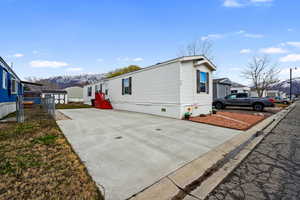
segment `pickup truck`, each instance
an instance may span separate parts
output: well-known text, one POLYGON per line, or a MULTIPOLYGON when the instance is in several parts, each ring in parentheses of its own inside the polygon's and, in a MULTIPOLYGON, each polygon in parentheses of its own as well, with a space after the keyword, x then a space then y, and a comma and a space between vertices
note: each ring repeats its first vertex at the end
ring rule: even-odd
POLYGON ((213 102, 213 106, 217 109, 222 109, 228 106, 236 106, 247 107, 251 107, 256 111, 263 111, 265 107, 274 107, 274 100, 271 98, 263 98, 253 97, 249 97, 247 93, 235 93, 237 94, 232 94, 225 96, 227 97, 215 99, 213 102))

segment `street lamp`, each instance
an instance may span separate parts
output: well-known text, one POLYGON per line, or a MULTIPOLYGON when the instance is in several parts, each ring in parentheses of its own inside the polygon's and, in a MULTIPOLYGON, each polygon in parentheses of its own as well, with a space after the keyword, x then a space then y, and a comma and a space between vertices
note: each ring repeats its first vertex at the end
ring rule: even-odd
POLYGON ((297 70, 297 67, 293 67, 295 68, 291 67, 290 70, 290 102, 292 99, 292 72, 293 68, 295 70, 297 70))

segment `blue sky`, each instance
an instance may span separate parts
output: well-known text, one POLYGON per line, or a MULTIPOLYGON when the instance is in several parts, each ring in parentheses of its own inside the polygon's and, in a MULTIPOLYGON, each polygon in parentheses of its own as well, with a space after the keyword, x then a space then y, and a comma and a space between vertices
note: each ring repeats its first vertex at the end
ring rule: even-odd
MULTIPOLYGON (((203 40, 208 39, 213 41, 213 49, 214 61, 218 68, 215 76, 222 77, 228 77, 235 81, 246 83, 240 72, 254 55, 268 54, 272 59, 282 70, 280 78, 288 78, 288 66, 300 66, 300 11, 300 1, 296 0, 174 0, 159 1, 155 0, 124 0, 120 1, 104 0, 45 0, 41 1, 31 0, 1 0, 1 19, 0 55, 5 58, 8 63, 13 62, 15 71, 23 78, 31 76, 42 77, 61 75, 92 73, 104 73, 116 68, 134 64, 142 66, 148 66, 177 56, 180 47, 194 40, 203 40)), ((295 75, 300 76, 300 70, 296 70, 295 75)))

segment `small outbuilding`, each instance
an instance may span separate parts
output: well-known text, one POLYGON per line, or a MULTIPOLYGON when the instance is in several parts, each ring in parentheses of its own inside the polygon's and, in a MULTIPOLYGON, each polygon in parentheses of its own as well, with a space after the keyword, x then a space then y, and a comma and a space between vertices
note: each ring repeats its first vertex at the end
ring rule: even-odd
POLYGON ((63 90, 55 89, 45 89, 41 90, 41 97, 44 98, 48 96, 56 98, 55 99, 55 104, 67 104, 68 102, 68 98, 67 91, 63 90))
POLYGON ((213 99, 222 98, 230 94, 231 94, 231 82, 229 78, 220 78, 218 79, 214 79, 213 82, 213 99))

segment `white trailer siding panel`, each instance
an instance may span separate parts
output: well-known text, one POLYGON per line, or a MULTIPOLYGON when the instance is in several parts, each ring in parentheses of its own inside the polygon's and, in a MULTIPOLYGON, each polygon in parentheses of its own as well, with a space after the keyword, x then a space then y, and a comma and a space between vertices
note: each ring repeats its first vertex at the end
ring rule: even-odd
POLYGON ((165 64, 165 65, 150 69, 145 70, 127 75, 122 76, 108 80, 109 95, 108 96, 111 102, 114 109, 125 110, 133 111, 165 116, 176 118, 179 118, 180 110, 180 62, 175 62, 173 63, 165 64), (132 77, 132 95, 122 95, 122 78, 132 77))
POLYGON ((182 118, 184 114, 184 113, 188 111, 188 108, 190 108, 192 113, 192 116, 198 116, 201 114, 208 114, 212 109, 213 88, 212 77, 212 72, 207 66, 203 64, 198 66, 194 66, 193 61, 188 61, 190 62, 182 62, 181 65, 181 83, 180 92, 181 114, 182 118), (209 74, 209 91, 208 95, 206 92, 197 93, 197 84, 196 71, 199 70, 203 72, 208 72, 209 74))

